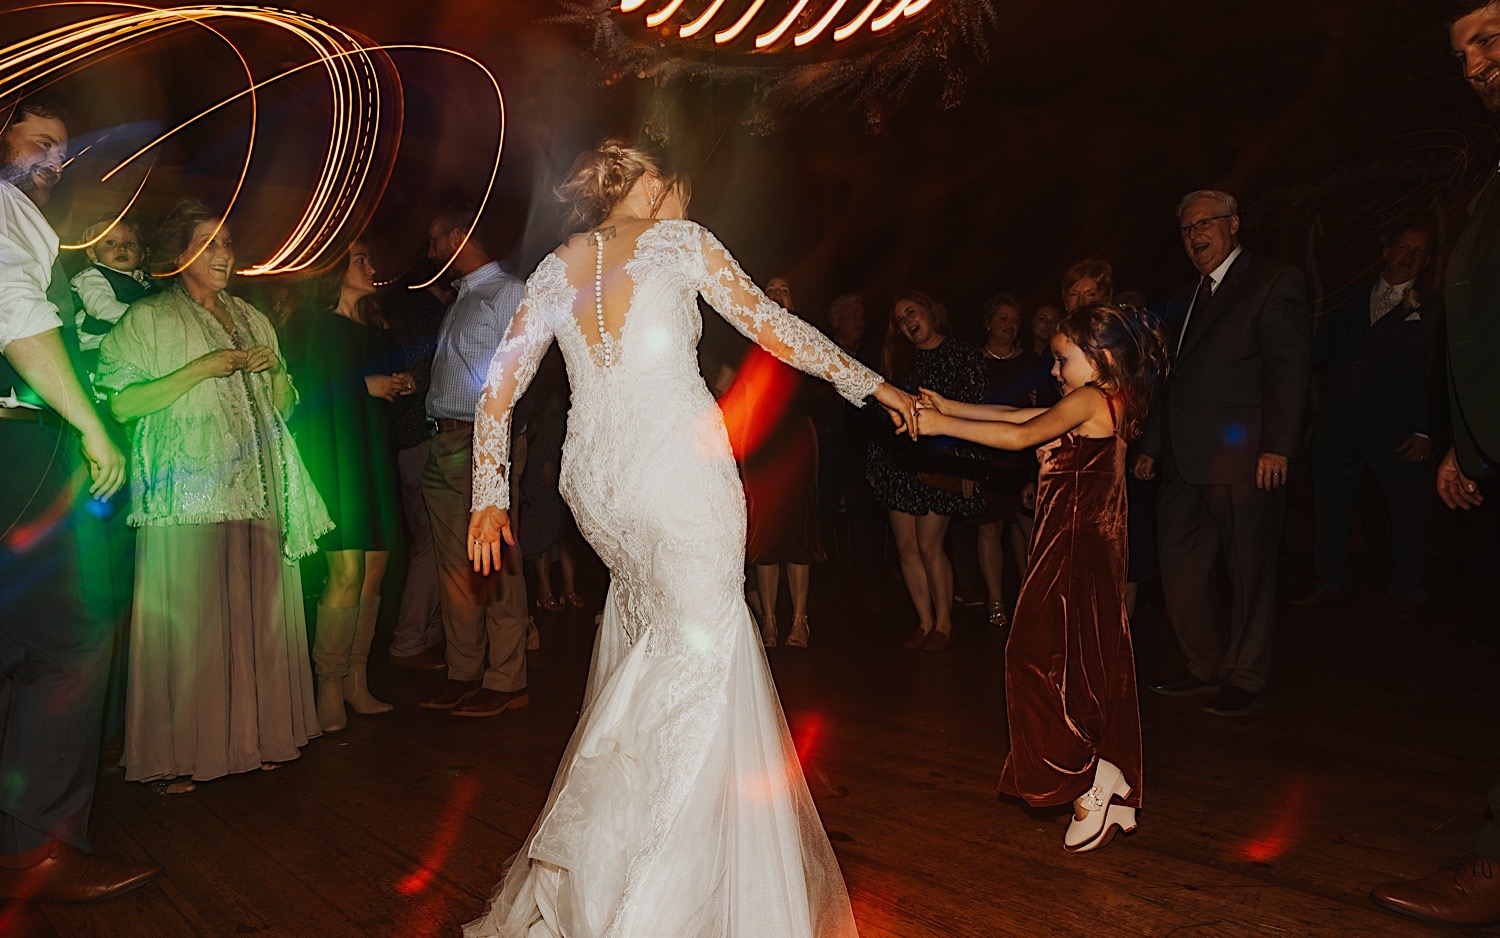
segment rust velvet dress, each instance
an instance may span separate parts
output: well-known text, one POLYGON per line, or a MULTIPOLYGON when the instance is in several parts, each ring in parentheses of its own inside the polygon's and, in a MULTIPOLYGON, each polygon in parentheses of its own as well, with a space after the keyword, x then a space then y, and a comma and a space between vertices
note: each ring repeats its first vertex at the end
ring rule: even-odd
POLYGON ((1091 438, 1070 433, 1038 450, 1040 469, 1029 568, 1020 591, 1006 653, 1006 695, 1011 748, 998 783, 1002 794, 1017 796, 1036 807, 1068 804, 1092 788, 1097 758, 1116 764, 1133 790, 1125 803, 1138 808, 1142 796, 1141 741, 1133 650, 1124 604, 1127 563, 1127 514, 1124 482, 1126 442, 1118 436, 1091 438))

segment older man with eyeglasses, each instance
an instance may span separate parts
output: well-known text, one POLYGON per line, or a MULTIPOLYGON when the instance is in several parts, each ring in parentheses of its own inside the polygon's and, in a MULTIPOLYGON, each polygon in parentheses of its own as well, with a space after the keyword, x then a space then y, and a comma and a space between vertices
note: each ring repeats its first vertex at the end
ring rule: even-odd
POLYGON ((1155 692, 1172 696, 1214 694, 1204 710, 1219 716, 1242 716, 1260 707, 1269 672, 1276 613, 1276 565, 1291 459, 1299 437, 1311 379, 1311 319, 1302 273, 1294 267, 1244 251, 1239 242, 1240 221, 1236 199, 1223 191, 1198 190, 1183 197, 1177 212, 1184 250, 1200 276, 1174 296, 1165 316, 1173 370, 1143 435, 1132 471, 1143 480, 1161 473, 1158 537, 1163 587, 1172 626, 1187 663, 1184 673, 1149 685, 1155 692), (1213 573, 1220 555, 1228 567, 1232 595, 1226 606, 1213 573))

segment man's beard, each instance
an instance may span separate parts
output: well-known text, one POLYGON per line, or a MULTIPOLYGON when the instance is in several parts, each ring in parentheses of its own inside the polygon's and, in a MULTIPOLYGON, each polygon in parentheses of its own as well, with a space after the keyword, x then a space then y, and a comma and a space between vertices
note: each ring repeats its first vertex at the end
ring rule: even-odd
POLYGON ((46 205, 50 199, 52 190, 60 175, 54 171, 38 168, 27 170, 18 165, 18 159, 14 148, 6 139, 0 138, 0 180, 11 182, 39 207, 46 205))
POLYGON ((1486 109, 1492 112, 1500 112, 1500 78, 1488 84, 1481 84, 1475 83, 1475 89, 1486 109))

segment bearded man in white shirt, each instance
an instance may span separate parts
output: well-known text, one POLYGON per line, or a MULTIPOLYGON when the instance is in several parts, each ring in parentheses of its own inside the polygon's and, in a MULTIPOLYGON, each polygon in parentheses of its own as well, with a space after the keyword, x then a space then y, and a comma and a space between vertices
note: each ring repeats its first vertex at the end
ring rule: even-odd
POLYGON ((91 854, 86 834, 94 789, 104 687, 113 636, 92 628, 81 599, 78 547, 67 519, 76 494, 73 478, 80 437, 94 497, 110 497, 124 482, 125 465, 81 384, 70 348, 71 308, 62 317, 59 304, 70 306, 67 285, 56 265, 58 237, 39 210, 48 200, 66 162, 67 130, 61 105, 38 96, 0 104, 0 451, 6 455, 0 491, 0 715, 0 897, 78 902, 107 898, 145 884, 161 874, 161 866, 116 863, 91 854))

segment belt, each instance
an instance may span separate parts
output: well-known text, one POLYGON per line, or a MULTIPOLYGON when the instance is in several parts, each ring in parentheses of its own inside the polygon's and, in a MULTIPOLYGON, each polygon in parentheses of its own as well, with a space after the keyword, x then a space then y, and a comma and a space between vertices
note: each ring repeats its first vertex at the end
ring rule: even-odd
POLYGON ((7 420, 30 423, 53 428, 62 428, 65 424, 61 417, 52 411, 39 409, 15 407, 0 407, 0 420, 7 420))
POLYGON ((443 432, 457 430, 472 430, 474 425, 473 421, 461 420, 449 418, 435 418, 435 423, 439 432, 443 432))

